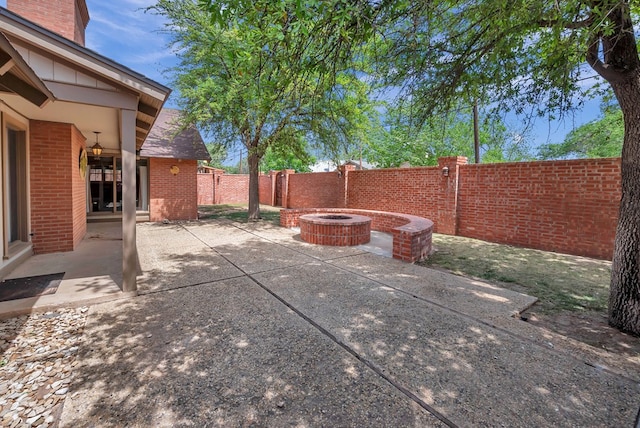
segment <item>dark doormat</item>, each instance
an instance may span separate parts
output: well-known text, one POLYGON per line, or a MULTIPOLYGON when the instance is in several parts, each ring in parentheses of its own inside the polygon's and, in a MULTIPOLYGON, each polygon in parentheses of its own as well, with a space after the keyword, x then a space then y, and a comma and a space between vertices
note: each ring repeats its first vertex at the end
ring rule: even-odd
POLYGON ((55 294, 61 281, 64 276, 64 272, 44 275, 4 280, 0 284, 0 301, 6 301, 25 298, 40 296, 44 295, 55 294))

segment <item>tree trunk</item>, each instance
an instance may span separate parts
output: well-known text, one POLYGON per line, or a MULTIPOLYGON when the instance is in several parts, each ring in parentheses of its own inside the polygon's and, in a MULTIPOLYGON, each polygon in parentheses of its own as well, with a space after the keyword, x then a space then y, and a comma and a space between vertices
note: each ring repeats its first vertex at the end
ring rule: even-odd
POLYGON ((249 194, 248 217, 248 221, 256 221, 260 219, 259 194, 259 157, 255 154, 253 150, 249 150, 248 160, 249 172, 249 194))
POLYGON ((610 289, 609 306, 609 324, 617 329, 640 336, 640 101, 640 73, 636 72, 634 77, 612 85, 624 116, 625 135, 622 153, 621 188, 621 200, 615 242, 610 289))

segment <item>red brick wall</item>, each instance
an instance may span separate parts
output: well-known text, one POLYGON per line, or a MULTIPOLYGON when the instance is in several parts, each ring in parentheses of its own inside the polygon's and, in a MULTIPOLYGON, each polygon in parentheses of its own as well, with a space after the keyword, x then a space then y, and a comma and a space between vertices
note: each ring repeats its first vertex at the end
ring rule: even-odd
POLYGON ((214 205, 214 182, 215 178, 214 174, 208 173, 197 173, 197 205, 214 205))
POLYGON ((149 158, 150 191, 150 221, 197 219, 197 160, 182 160, 158 158, 149 158), (170 168, 175 165, 180 169, 176 176, 171 173, 170 168))
POLYGON ((458 199, 459 235, 495 242, 606 259, 611 259, 620 200, 620 158, 607 159, 468 165, 462 166, 458 199))
MULTIPOLYGON (((468 165, 463 157, 440 158, 438 167, 407 168, 357 171, 350 171, 346 174, 347 208, 398 212, 428 218, 435 223, 435 232, 470 237, 519 246, 606 259, 611 259, 620 200, 620 158, 604 159, 468 165)), ((320 208, 343 207, 345 182, 336 172, 330 173, 289 174, 288 208, 320 208)))
POLYGON ((422 168, 409 168, 354 171, 349 173, 348 192, 348 207, 356 209, 381 210, 415 215, 431 219, 435 225, 435 232, 453 234, 451 223, 450 200, 452 195, 455 191, 454 180, 451 175, 447 178, 443 177, 439 167, 426 167, 422 168))
POLYGON ((215 204, 229 204, 248 203, 249 181, 249 174, 221 174, 219 183, 216 183, 215 192, 215 204))
POLYGON ((86 10, 86 5, 85 0, 7 0, 7 9, 17 14, 48 29, 80 44, 84 46, 85 38, 85 30, 86 24, 83 19, 87 18, 81 13, 80 9, 86 10))
POLYGON ((259 175, 259 198, 260 204, 271 205, 275 202, 272 201, 272 194, 273 190, 272 183, 272 175, 259 175))
POLYGON ((84 203, 77 187, 79 143, 75 127, 70 124, 57 123, 31 120, 30 125, 30 167, 31 230, 34 252, 38 254, 73 250, 79 236, 83 234, 80 225, 75 225, 78 207, 84 203))
MULTIPOLYGON (((216 173, 198 173, 197 183, 197 195, 198 205, 205 205, 235 203, 248 203, 249 176, 245 174, 226 174, 221 170, 216 170, 216 173)), ((259 175, 259 191, 260 203, 269 205, 272 203, 271 196, 271 176, 267 175, 259 175)))
POLYGON ((288 195, 288 202, 287 207, 292 208, 335 207, 344 207, 344 177, 340 177, 337 172, 332 172, 289 174, 288 195))

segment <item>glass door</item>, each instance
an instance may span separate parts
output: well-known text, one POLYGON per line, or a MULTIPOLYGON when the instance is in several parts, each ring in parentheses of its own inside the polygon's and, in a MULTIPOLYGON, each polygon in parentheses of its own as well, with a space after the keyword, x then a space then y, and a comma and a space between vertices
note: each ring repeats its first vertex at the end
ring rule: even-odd
POLYGON ((109 157, 90 157, 88 161, 89 177, 89 194, 91 199, 90 212, 112 212, 114 213, 122 210, 122 179, 121 162, 119 158, 109 157))
MULTIPOLYGON (((122 174, 122 165, 121 158, 105 156, 97 157, 89 156, 88 162, 87 195, 87 210, 88 214, 99 213, 117 213, 122 211, 122 193, 123 189, 122 174)), ((149 208, 148 203, 149 196, 148 187, 148 165, 146 159, 137 160, 136 181, 136 209, 139 211, 148 211, 149 208)))

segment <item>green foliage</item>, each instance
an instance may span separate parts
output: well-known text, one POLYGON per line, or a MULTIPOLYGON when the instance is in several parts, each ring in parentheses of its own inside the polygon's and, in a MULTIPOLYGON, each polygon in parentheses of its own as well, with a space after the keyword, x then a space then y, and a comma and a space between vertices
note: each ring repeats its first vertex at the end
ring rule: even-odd
POLYGON ((595 89, 579 85, 579 80, 593 72, 581 66, 591 41, 591 35, 611 30, 604 10, 590 10, 587 3, 576 0, 553 2, 525 0, 498 0, 472 1, 449 0, 434 2, 399 2, 383 16, 382 36, 376 41, 374 53, 381 66, 376 69, 384 83, 402 86, 404 94, 410 95, 414 106, 413 119, 418 123, 422 123, 435 113, 446 111, 459 102, 469 105, 475 100, 491 102, 500 110, 511 109, 521 114, 546 115, 556 111, 562 112, 580 105, 580 95, 586 95, 595 89))
POLYGON ((206 147, 211 158, 212 159, 208 162, 208 166, 219 168, 223 168, 223 163, 227 156, 227 149, 224 145, 217 143, 207 143, 206 147))
POLYGON ((309 153, 307 143, 303 138, 299 138, 297 144, 292 144, 284 145, 274 144, 267 149, 261 161, 260 168, 261 172, 267 172, 273 170, 293 169, 297 172, 311 172, 310 165, 316 162, 316 158, 309 153))
POLYGON ((173 71, 173 85, 179 90, 179 103, 188 120, 227 145, 240 141, 247 150, 250 176, 249 212, 251 217, 259 218, 257 175, 259 162, 271 145, 287 146, 297 144, 300 138, 307 137, 318 143, 335 145, 347 139, 351 124, 356 123, 361 112, 359 101, 368 102, 368 98, 350 94, 353 88, 360 88, 348 61, 351 57, 350 36, 367 30, 366 23, 372 8, 365 3, 336 1, 331 2, 286 0, 276 2, 265 0, 248 1, 244 0, 213 1, 177 0, 160 0, 150 9, 169 18, 167 28, 180 63, 173 71))
MULTIPOLYGON (((413 166, 424 166, 437 165, 437 158, 447 156, 466 156, 470 162, 474 161, 473 117, 471 113, 462 109, 458 111, 431 117, 418 131, 410 124, 410 116, 400 108, 390 108, 387 113, 387 121, 383 127, 378 128, 364 154, 369 161, 381 167, 397 167, 407 163, 413 166)), ((492 116, 488 116, 480 123, 479 132, 482 163, 526 160, 531 157, 525 139, 519 136, 514 137, 510 135, 502 121, 492 116)))
POLYGON ((601 108, 602 112, 601 117, 583 125, 570 132, 562 143, 541 145, 537 156, 542 159, 600 158, 605 157, 619 157, 621 153, 624 137, 624 123, 622 111, 618 106, 605 105, 601 108))

